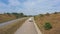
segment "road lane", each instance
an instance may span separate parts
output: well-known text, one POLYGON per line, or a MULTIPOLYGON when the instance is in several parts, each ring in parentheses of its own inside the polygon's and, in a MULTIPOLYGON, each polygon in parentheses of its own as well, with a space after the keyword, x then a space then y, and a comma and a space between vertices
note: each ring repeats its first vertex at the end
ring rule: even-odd
POLYGON ((32 23, 33 20, 34 19, 30 18, 20 27, 14 34, 38 34, 38 33, 33 22, 32 23), (32 21, 30 21, 31 19, 32 21))
POLYGON ((16 19, 11 21, 5 22, 0 24, 0 28, 7 26, 11 24, 16 23, 16 21, 22 20, 26 18, 18 18, 20 19, 16 19))

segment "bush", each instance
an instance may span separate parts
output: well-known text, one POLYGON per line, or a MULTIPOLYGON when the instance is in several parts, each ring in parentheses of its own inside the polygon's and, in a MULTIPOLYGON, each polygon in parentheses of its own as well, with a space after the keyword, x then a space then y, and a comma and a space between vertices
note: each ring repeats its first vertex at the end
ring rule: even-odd
POLYGON ((50 30, 52 28, 52 24, 51 26, 50 22, 46 22, 44 25, 44 29, 46 30, 50 30))

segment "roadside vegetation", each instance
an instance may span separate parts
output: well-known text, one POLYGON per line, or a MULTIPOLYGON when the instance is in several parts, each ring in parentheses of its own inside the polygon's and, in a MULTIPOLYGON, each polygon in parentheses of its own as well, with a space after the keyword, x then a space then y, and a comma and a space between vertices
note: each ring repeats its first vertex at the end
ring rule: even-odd
POLYGON ((19 27, 30 17, 26 17, 26 18, 19 20, 9 25, 2 27, 0 27, 0 34, 14 34, 19 27))
POLYGON ((0 27, 0 34, 14 34, 14 32, 26 21, 29 17, 30 16, 25 15, 22 13, 3 13, 5 14, 0 14, 0 24, 4 22, 6 22, 12 20, 19 19, 21 20, 17 20, 13 23, 8 25, 8 23, 6 26, 0 27))
POLYGON ((51 26, 50 22, 46 22, 44 25, 44 29, 47 30, 53 29, 52 28, 52 24, 51 26))
POLYGON ((41 14, 40 13, 40 17, 43 17, 45 15, 41 14))
POLYGON ((22 13, 3 13, 5 14, 0 14, 0 23, 2 23, 8 21, 19 18, 26 17, 28 16, 26 15, 25 15, 22 13))
POLYGON ((60 34, 60 12, 56 12, 51 14, 48 13, 35 16, 34 18, 37 25, 42 32, 44 34, 60 34))

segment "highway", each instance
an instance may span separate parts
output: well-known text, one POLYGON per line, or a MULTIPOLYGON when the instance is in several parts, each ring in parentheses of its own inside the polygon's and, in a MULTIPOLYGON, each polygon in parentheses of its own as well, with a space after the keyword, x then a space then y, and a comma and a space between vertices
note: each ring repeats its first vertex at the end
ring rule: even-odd
MULTIPOLYGON (((17 32, 16 30, 14 34, 42 34, 40 30, 37 26, 35 22, 33 17, 31 17, 25 21, 22 25, 23 26, 20 26, 17 30, 17 32)), ((4 27, 12 24, 17 23, 16 21, 22 20, 26 18, 21 18, 19 19, 18 19, 6 22, 0 24, 0 28, 4 28, 4 27)))
POLYGON ((30 18, 27 20, 25 22, 14 34, 41 34, 40 29, 38 33, 37 29, 38 27, 36 29, 36 24, 34 24, 34 20, 32 16, 31 18, 30 18))
POLYGON ((0 24, 0 28, 10 25, 14 23, 16 23, 16 21, 22 20, 27 18, 20 18, 18 19, 17 19, 5 22, 0 24))

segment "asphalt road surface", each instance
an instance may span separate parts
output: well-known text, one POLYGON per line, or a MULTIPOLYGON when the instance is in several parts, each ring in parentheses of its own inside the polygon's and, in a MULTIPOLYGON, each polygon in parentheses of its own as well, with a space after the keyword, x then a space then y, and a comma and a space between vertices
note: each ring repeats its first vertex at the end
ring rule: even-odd
POLYGON ((33 17, 30 18, 26 21, 25 22, 14 34, 38 34, 37 30, 36 29, 34 24, 33 17))
POLYGON ((7 26, 16 22, 17 21, 25 19, 26 18, 19 18, 21 19, 17 19, 6 22, 0 24, 0 28, 7 26))

